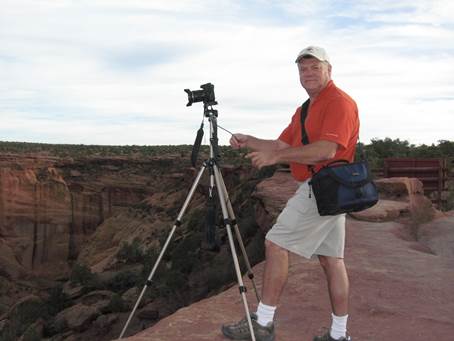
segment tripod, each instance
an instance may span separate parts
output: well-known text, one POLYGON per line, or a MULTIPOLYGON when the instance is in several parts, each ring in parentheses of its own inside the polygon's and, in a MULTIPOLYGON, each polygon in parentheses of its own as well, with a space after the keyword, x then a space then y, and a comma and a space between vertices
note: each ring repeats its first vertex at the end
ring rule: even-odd
POLYGON ((250 332, 251 333, 252 341, 256 341, 253 329, 246 296, 246 288, 243 282, 232 231, 232 225, 234 230, 236 238, 244 258, 247 269, 247 274, 252 282, 256 297, 258 303, 260 300, 254 280, 254 276, 239 229, 223 178, 219 168, 219 155, 217 133, 217 111, 212 108, 213 102, 210 103, 204 102, 204 116, 208 118, 210 125, 210 158, 204 161, 179 213, 177 218, 156 261, 133 309, 118 339, 122 339, 131 320, 140 303, 147 288, 152 283, 152 279, 175 232, 177 227, 181 226, 181 220, 192 198, 205 170, 208 168, 210 177, 210 189, 209 194, 211 198, 215 190, 217 190, 223 217, 223 221, 227 231, 228 239, 231 251, 240 292, 242 299, 250 332))

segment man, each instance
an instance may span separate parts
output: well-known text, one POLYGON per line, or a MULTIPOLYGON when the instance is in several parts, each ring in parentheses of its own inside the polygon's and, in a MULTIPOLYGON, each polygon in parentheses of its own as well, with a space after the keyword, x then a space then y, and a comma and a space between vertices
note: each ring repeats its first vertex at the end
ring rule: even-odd
MULTIPOLYGON (((332 311, 332 324, 330 329, 325 335, 313 337, 313 341, 344 341, 351 340, 347 334, 348 302, 349 282, 343 259, 345 235, 345 214, 333 216, 319 216, 317 209, 315 199, 311 194, 308 182, 312 174, 308 166, 312 166, 315 172, 331 161, 339 159, 353 160, 359 131, 358 109, 355 102, 344 92, 335 86, 331 78, 331 65, 325 50, 319 47, 309 46, 299 53, 296 60, 301 84, 309 96, 310 102, 304 125, 310 143, 302 145, 301 108, 298 108, 287 128, 283 131, 277 140, 266 140, 243 134, 234 134, 230 141, 232 148, 248 148, 252 150, 247 156, 257 168, 278 163, 289 163, 293 177, 299 182, 299 188, 279 216, 275 224, 266 236, 266 258, 262 291, 262 298, 255 313, 251 314, 256 341, 274 341, 274 314, 287 279, 289 251, 308 258, 317 255, 326 276, 332 311)), ((240 322, 222 327, 223 334, 231 339, 246 340, 251 339, 246 317, 240 322)))

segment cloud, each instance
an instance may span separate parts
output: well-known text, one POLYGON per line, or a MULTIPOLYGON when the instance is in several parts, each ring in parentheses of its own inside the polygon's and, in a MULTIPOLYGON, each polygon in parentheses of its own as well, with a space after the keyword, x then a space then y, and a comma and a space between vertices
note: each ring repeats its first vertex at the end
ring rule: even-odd
MULTIPOLYGON (((454 89, 454 29, 451 19, 454 15, 453 5, 447 1, 310 1, 290 0, 286 1, 192 0, 155 1, 135 0, 50 1, 3 0, 0 16, 0 115, 4 124, 1 131, 3 140, 73 143, 126 144, 169 144, 192 143, 202 117, 202 106, 198 103, 186 108, 185 88, 196 89, 203 83, 213 82, 218 101, 219 124, 232 131, 239 131, 275 139, 288 122, 295 109, 307 96, 299 83, 293 59, 300 49, 309 44, 325 45, 332 59, 334 81, 357 100, 360 108, 363 142, 375 137, 398 137, 416 143, 430 143, 442 139, 454 139, 454 135, 445 127, 454 125, 450 97, 454 89)), ((221 132, 221 143, 227 143, 229 135, 221 132)))

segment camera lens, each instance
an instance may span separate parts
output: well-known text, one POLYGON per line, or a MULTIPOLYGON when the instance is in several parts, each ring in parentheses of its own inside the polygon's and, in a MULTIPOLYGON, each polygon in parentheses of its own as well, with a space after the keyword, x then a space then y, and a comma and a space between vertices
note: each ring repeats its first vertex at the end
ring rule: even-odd
POLYGON ((205 91, 203 90, 198 90, 192 91, 188 89, 183 90, 188 94, 188 101, 187 106, 191 106, 192 104, 197 102, 204 101, 205 97, 205 91))

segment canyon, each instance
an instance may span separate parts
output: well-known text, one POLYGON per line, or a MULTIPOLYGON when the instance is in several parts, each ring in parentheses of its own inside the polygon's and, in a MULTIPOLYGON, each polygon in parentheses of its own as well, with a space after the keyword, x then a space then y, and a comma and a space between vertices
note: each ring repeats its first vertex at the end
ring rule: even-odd
MULTIPOLYGON (((27 334, 54 340, 64 340, 70 337, 83 339, 110 340, 117 331, 111 331, 109 327, 130 310, 137 296, 137 291, 143 284, 181 208, 198 171, 190 165, 188 157, 182 157, 181 153, 164 153, 158 156, 143 157, 115 156, 60 157, 56 156, 5 153, 0 156, 0 335, 2 340, 13 340, 27 334), (44 319, 37 319, 36 314, 41 314, 44 319)), ((205 219, 209 179, 206 171, 186 211, 182 225, 177 231, 161 266, 151 294, 144 298, 143 305, 155 301, 155 309, 148 307, 130 330, 139 330, 183 306, 218 292, 234 275, 231 269, 224 269, 224 264, 231 262, 226 242, 226 234, 219 217, 215 222, 217 249, 206 244, 205 219)), ((227 165, 223 167, 225 186, 233 189, 232 202, 235 207, 242 206, 245 214, 238 216, 238 220, 248 227, 249 235, 245 235, 248 248, 256 248, 252 261, 257 262, 262 256, 263 248, 256 234, 255 222, 246 214, 254 207, 248 196, 259 180, 250 167, 227 165)))
MULTIPOLYGON (((84 155, 76 157, 36 154, 0 153, 0 340, 35 340, 112 340, 118 337, 161 250, 199 170, 190 166, 189 153, 171 151, 152 156, 116 156, 84 155)), ((381 199, 375 207, 348 216, 346 257, 352 284, 352 314, 351 332, 355 339, 373 341, 400 335, 400 340, 448 338, 454 331, 454 324, 447 318, 454 307, 452 301, 443 299, 453 296, 454 271, 454 212, 440 212, 424 197, 422 185, 417 179, 397 178, 376 180, 381 199)), ((207 242, 208 174, 204 175, 149 287, 127 331, 128 340, 222 340, 219 325, 241 318, 243 314, 225 227, 218 211, 214 226, 216 245, 207 242)), ((285 168, 252 169, 238 153, 223 159, 222 170, 259 291, 263 269, 264 237, 297 185, 285 168)), ((291 255, 290 280, 277 315, 278 340, 306 340, 328 322, 329 311, 322 274, 316 262, 291 255)), ((248 298, 252 308, 257 304, 247 275, 244 281, 249 288, 248 298)), ((241 271, 246 271, 244 258, 240 256, 241 271)))

